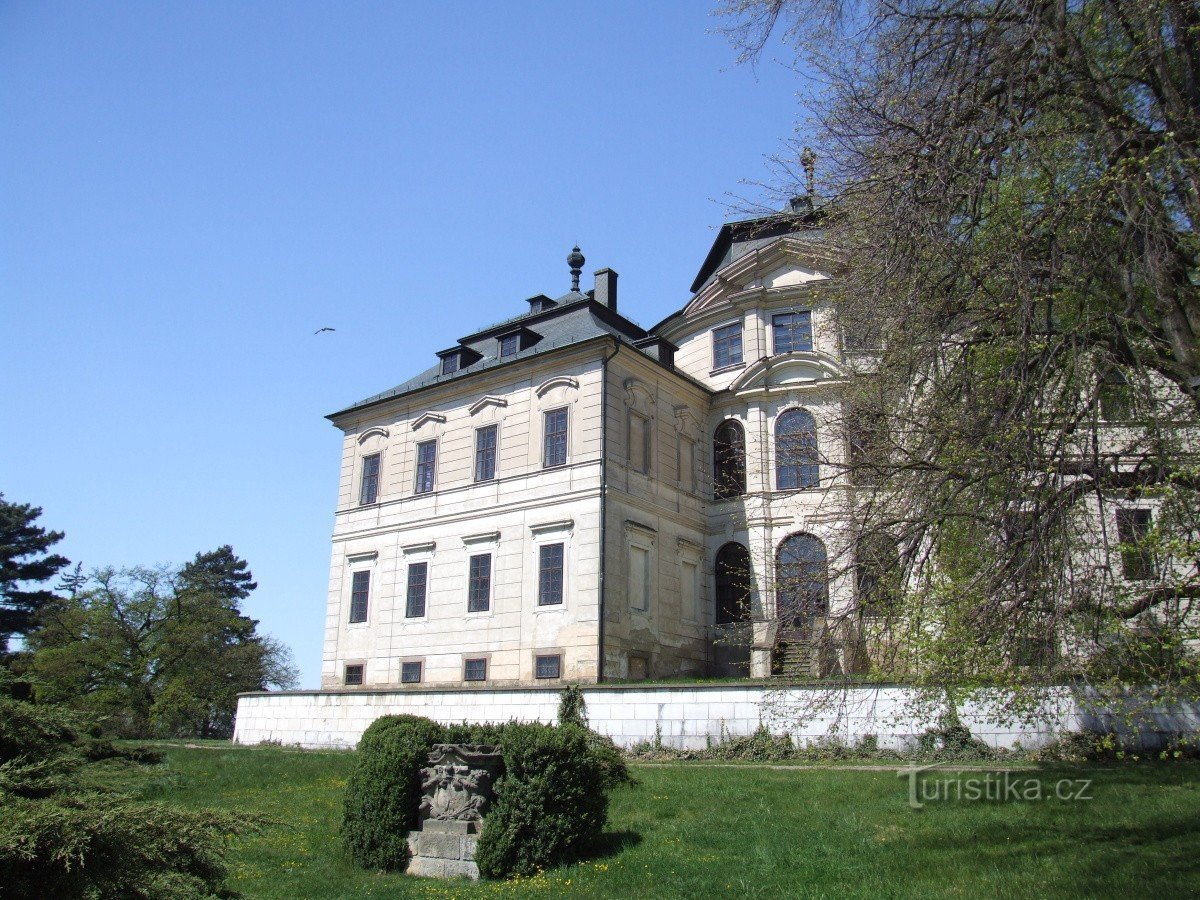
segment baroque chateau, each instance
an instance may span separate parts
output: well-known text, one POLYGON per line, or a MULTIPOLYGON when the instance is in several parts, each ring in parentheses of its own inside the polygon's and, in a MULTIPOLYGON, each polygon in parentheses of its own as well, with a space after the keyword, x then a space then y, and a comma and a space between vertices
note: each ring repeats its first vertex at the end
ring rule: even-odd
POLYGON ((618 273, 600 268, 590 289, 579 287, 585 259, 576 247, 568 258, 573 287, 564 296, 531 296, 512 318, 468 334, 453 346, 430 354, 433 366, 413 378, 328 416, 344 434, 324 646, 322 687, 507 686, 728 674, 770 675, 781 659, 816 668, 812 639, 826 621, 855 604, 853 575, 833 573, 828 562, 840 549, 843 479, 835 465, 845 451, 831 426, 840 414, 839 385, 856 365, 821 298, 833 271, 833 255, 822 245, 819 215, 804 198, 779 213, 724 225, 699 270, 687 305, 647 331, 628 317, 618 302, 618 273))

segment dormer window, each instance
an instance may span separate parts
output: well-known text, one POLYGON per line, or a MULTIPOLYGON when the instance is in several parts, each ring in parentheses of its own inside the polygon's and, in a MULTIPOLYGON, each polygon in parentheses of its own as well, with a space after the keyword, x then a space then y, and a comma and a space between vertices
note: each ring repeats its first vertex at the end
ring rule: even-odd
POLYGON ((481 354, 465 346, 459 346, 442 351, 437 354, 441 360, 440 374, 445 375, 453 374, 469 366, 481 358, 481 354))
POLYGON ((445 375, 457 372, 461 366, 461 355, 457 353, 453 353, 442 358, 441 374, 445 375))
POLYGON ((518 331, 501 337, 499 343, 500 357, 503 358, 514 356, 521 348, 521 335, 518 331))

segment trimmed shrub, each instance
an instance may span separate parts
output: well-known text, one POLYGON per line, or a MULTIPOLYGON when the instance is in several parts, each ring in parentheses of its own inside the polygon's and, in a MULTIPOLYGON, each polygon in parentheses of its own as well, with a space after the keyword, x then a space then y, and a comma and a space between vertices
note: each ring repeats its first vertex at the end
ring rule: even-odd
POLYGON ((589 731, 575 725, 553 726, 510 723, 501 729, 500 740, 506 772, 497 785, 497 797, 488 817, 474 858, 483 876, 493 878, 534 874, 537 870, 575 861, 600 835, 606 822, 608 802, 605 771, 589 743, 589 731))
POLYGON ((359 742, 358 762, 347 783, 342 831, 344 845, 359 865, 372 869, 404 870, 408 862, 407 834, 417 826, 421 793, 419 769, 426 764, 432 745, 446 741, 446 729, 430 720, 415 716, 404 715, 383 717, 370 725, 359 742))

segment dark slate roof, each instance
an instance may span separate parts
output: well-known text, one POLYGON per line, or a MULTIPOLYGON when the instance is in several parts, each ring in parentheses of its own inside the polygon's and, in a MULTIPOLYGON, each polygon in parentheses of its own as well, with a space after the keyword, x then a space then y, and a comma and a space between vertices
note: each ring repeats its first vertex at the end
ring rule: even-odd
POLYGON ((697 293, 707 284, 718 270, 753 250, 766 245, 781 235, 818 226, 823 214, 823 204, 818 200, 815 204, 806 198, 797 198, 800 202, 787 210, 729 222, 723 225, 691 286, 691 293, 697 293))
POLYGON ((435 385, 466 378, 478 373, 543 355, 549 352, 597 338, 611 336, 631 346, 649 335, 646 331, 631 321, 581 293, 571 292, 557 299, 555 306, 548 309, 524 314, 487 327, 462 338, 459 344, 477 352, 482 358, 452 373, 442 375, 440 360, 427 370, 384 392, 370 396, 326 417, 331 419, 363 407, 411 393, 435 385), (524 327, 541 337, 536 343, 500 360, 497 336, 524 327))

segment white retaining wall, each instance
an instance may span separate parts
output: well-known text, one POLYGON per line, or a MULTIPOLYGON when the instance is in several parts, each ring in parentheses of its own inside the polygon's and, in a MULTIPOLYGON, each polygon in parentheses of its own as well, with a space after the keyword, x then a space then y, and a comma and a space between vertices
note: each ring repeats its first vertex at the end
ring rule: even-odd
MULTIPOLYGON (((674 687, 608 686, 584 689, 589 725, 624 747, 658 738, 667 746, 697 750, 731 737, 751 734, 763 724, 775 734, 790 734, 800 745, 830 739, 850 743, 874 734, 881 747, 903 749, 934 723, 934 716, 920 713, 912 690, 900 687, 786 688, 751 684, 674 687)), ((442 690, 423 689, 399 691, 301 691, 243 694, 239 699, 234 741, 243 745, 269 741, 312 748, 353 747, 367 726, 379 716, 402 713, 422 715, 445 724, 521 721, 555 722, 560 692, 546 689, 442 690)), ((1010 722, 984 697, 960 705, 959 717, 975 736, 996 747, 1037 746, 1071 730, 1121 727, 1122 716, 1083 702, 1067 687, 1048 692, 1034 721, 1010 722)), ((1138 744, 1154 747, 1175 734, 1200 732, 1200 715, 1194 706, 1162 714, 1130 736, 1138 744)))

